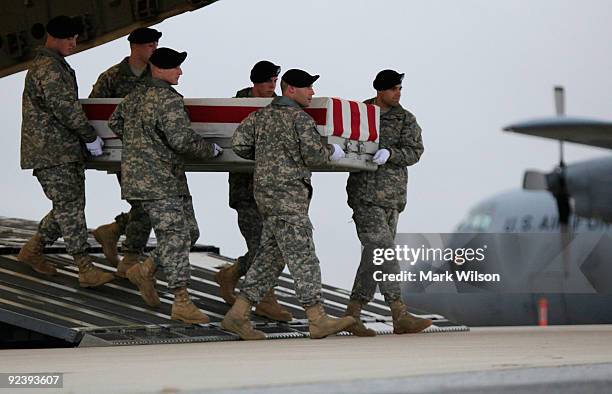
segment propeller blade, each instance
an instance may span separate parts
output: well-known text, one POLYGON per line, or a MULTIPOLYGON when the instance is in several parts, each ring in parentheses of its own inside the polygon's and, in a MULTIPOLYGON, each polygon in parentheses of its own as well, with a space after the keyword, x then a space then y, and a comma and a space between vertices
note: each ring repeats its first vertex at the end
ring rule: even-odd
POLYGON ((554 95, 556 114, 558 116, 564 116, 565 114, 565 95, 564 88, 561 86, 555 86, 554 89, 554 95))
POLYGON ((546 178, 546 174, 542 172, 534 170, 527 170, 524 172, 523 183, 523 189, 528 190, 548 190, 548 184, 546 178))
POLYGON ((569 222, 569 217, 571 213, 570 197, 567 186, 565 167, 560 166, 550 173, 545 176, 548 185, 548 189, 556 200, 560 224, 561 224, 566 226, 569 222))

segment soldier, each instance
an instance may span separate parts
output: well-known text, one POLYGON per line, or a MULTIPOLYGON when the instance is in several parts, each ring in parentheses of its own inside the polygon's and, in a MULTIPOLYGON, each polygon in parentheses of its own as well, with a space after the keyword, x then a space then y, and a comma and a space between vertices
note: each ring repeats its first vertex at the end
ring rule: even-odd
POLYGON ((66 16, 59 16, 50 20, 46 27, 47 35, 44 47, 40 49, 27 74, 22 98, 21 169, 33 169, 33 174, 41 185, 45 194, 52 201, 52 209, 40 222, 37 233, 23 246, 18 255, 18 260, 31 266, 35 271, 47 275, 53 275, 57 272, 54 265, 46 261, 42 253, 45 245, 51 244, 61 237, 65 240, 67 252, 72 255, 79 270, 79 283, 81 287, 97 287, 112 280, 114 276, 95 267, 88 253, 87 229, 84 211, 85 205, 85 183, 84 158, 82 148, 84 143, 92 155, 102 155, 102 142, 90 124, 78 100, 78 91, 75 73, 64 58, 74 52, 80 25, 74 20, 66 16))
POLYGON ((180 65, 187 56, 186 52, 180 53, 168 48, 158 48, 150 58, 152 77, 146 85, 129 94, 116 109, 109 121, 109 127, 123 140, 122 161, 122 198, 131 201, 138 200, 149 217, 157 239, 157 248, 144 262, 133 265, 126 273, 127 278, 139 288, 142 297, 149 306, 158 307, 160 302, 155 286, 155 272, 158 266, 162 266, 168 282, 168 287, 174 294, 171 318, 188 323, 207 323, 210 319, 191 302, 187 289, 190 276, 189 250, 200 236, 184 169, 184 162, 180 155, 186 154, 199 158, 210 158, 218 155, 223 151, 218 145, 210 143, 190 128, 190 123, 182 97, 171 85, 177 85, 182 71, 180 65))
MULTIPOLYGON (((240 277, 246 274, 258 249, 263 225, 261 216, 258 211, 253 192, 253 173, 229 172, 229 205, 237 212, 239 228, 247 244, 247 253, 237 259, 236 263, 223 268, 214 276, 220 287, 220 295, 228 304, 233 305, 235 301, 234 289, 240 277)), ((275 90, 278 77, 280 71, 280 67, 268 61, 259 61, 251 70, 250 79, 253 83, 253 87, 244 88, 236 93, 236 98, 259 97, 276 97, 275 90)), ((278 321, 291 321, 293 317, 290 312, 279 305, 272 287, 256 306, 255 313, 278 321)))
MULTIPOLYGON (((353 172, 349 176, 346 187, 349 205, 353 210, 353 219, 363 248, 361 262, 356 275, 349 304, 345 316, 355 316, 356 322, 348 331, 358 336, 374 336, 375 332, 365 327, 360 319, 361 307, 372 300, 377 284, 373 278, 374 268, 372 252, 376 248, 395 248, 394 241, 399 213, 405 209, 408 177, 406 167, 417 163, 424 150, 421 135, 421 130, 413 114, 403 108, 399 103, 404 75, 392 70, 382 70, 376 77, 373 83, 377 96, 364 102, 377 105, 381 108, 379 149, 373 157, 373 161, 380 166, 376 171, 353 172)), ((431 320, 418 318, 406 312, 406 308, 402 300, 398 282, 386 281, 379 284, 386 303, 390 306, 393 319, 394 333, 399 334, 420 332, 431 325, 431 320)), ((385 262, 381 267, 384 273, 399 273, 399 263, 395 260, 385 262)))
MULTIPOLYGON (((130 213, 122 213, 116 217, 114 222, 100 226, 93 231, 94 238, 101 244, 105 256, 110 263, 117 267, 115 275, 124 278, 127 270, 133 265, 137 263, 145 248, 151 231, 150 221, 139 201, 131 201, 130 213), (127 235, 122 245, 124 256, 119 262, 118 256, 117 243, 122 234, 127 235)), ((101 74, 93 87, 90 98, 123 98, 138 87, 143 85, 152 74, 148 63, 150 57, 157 46, 162 33, 154 29, 148 28, 137 28, 127 37, 130 44, 130 55, 101 74)), ((117 172, 117 177, 121 184, 121 173, 117 172)))
POLYGON ((245 159, 255 160, 254 179, 254 194, 258 209, 263 219, 263 229, 259 249, 233 306, 222 321, 222 328, 237 334, 243 339, 264 339, 265 335, 251 327, 249 316, 252 303, 258 303, 275 283, 286 263, 294 279, 297 296, 307 314, 311 338, 320 338, 344 330, 356 322, 351 316, 338 319, 327 316, 321 303, 321 275, 312 237, 312 227, 308 214, 309 203, 312 195, 311 174, 308 166, 320 165, 344 157, 344 153, 339 145, 323 145, 313 120, 301 109, 310 105, 314 92, 312 85, 320 76, 312 76, 302 70, 292 69, 283 74, 281 84, 282 96, 274 98, 271 104, 249 115, 236 130, 232 142, 234 152, 245 159))

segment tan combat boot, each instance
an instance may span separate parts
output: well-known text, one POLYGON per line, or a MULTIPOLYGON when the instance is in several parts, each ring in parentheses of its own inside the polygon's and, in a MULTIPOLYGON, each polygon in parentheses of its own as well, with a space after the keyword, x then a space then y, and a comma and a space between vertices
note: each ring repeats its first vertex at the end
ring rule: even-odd
POLYGON ((182 287, 174 290, 174 302, 172 306, 171 319, 178 320, 191 324, 204 324, 209 323, 210 320, 208 316, 199 310, 190 299, 189 294, 186 287, 182 287))
POLYGON ((322 305, 319 303, 309 307, 305 308, 306 314, 309 321, 309 327, 310 337, 313 339, 320 339, 347 329, 356 323, 355 319, 351 316, 347 316, 340 318, 331 317, 327 315, 322 305))
POLYGON ((376 332, 373 330, 366 327, 361 320, 361 313, 362 305, 360 301, 356 300, 351 300, 348 305, 344 316, 352 316, 357 322, 346 330, 356 336, 363 337, 371 337, 376 336, 376 332))
POLYGON ((39 233, 35 233, 21 249, 17 257, 19 261, 28 265, 35 271, 42 274, 50 276, 55 275, 57 272, 55 265, 45 260, 43 253, 44 246, 42 241, 42 237, 39 233))
POLYGON ((221 324, 223 329, 234 333, 244 340, 259 340, 267 338, 262 331, 256 330, 252 327, 249 317, 251 309, 251 303, 244 296, 238 296, 233 306, 226 314, 221 324))
POLYGON ((76 264, 79 270, 79 285, 82 287, 97 287, 113 280, 114 276, 112 273, 101 270, 93 265, 91 257, 86 254, 81 255, 75 255, 74 258, 76 264))
POLYGON ((140 262, 140 255, 137 253, 126 253, 117 266, 117 269, 115 275, 121 278, 126 278, 126 272, 132 267, 140 262))
POLYGON ((102 225, 92 231, 92 233, 97 242, 102 246, 104 256, 110 264, 116 267, 119 262, 117 245, 120 235, 119 230, 119 226, 115 221, 113 223, 102 225))
POLYGON ((272 287, 266 294, 256 306, 255 310, 255 314, 266 317, 270 319, 278 321, 287 322, 291 321, 293 318, 292 314, 287 310, 281 306, 278 302, 272 287))
POLYGON ((399 299, 392 302, 390 305, 393 320, 394 334, 418 333, 429 327, 432 323, 432 321, 428 319, 423 319, 412 315, 406 311, 406 307, 402 300, 399 299))
POLYGON ((143 299, 147 305, 155 308, 159 307, 161 303, 157 292, 155 288, 156 281, 155 276, 156 268, 152 258, 148 257, 143 263, 135 264, 126 271, 125 275, 130 281, 132 283, 137 286, 143 299))
POLYGON ((215 275, 215 281, 219 284, 220 290, 219 288, 220 295, 229 305, 233 305, 236 300, 234 291, 238 281, 240 277, 239 269, 239 265, 237 262, 233 264, 226 267, 221 268, 215 275))

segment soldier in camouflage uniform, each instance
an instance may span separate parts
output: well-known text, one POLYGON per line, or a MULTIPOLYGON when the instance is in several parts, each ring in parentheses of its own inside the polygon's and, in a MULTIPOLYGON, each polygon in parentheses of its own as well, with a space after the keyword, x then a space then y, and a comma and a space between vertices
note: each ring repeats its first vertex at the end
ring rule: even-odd
POLYGON ((376 97, 365 102, 381 107, 379 149, 372 159, 380 167, 375 171, 352 172, 349 176, 347 183, 348 204, 353 210, 353 216, 358 236, 363 247, 361 262, 356 275, 350 301, 345 315, 356 317, 356 324, 349 329, 353 334, 359 336, 374 336, 375 332, 365 327, 360 319, 361 307, 372 300, 378 283, 387 303, 391 308, 395 334, 420 332, 430 325, 432 321, 415 317, 406 312, 406 308, 402 301, 399 283, 395 281, 376 282, 373 277, 375 270, 381 270, 385 274, 399 273, 400 269, 397 260, 387 261, 377 268, 373 263, 373 250, 379 248, 393 248, 399 213, 405 210, 408 178, 407 167, 417 163, 424 150, 421 135, 421 130, 413 114, 403 108, 399 103, 404 73, 400 74, 392 70, 383 70, 377 76, 373 84, 378 93, 376 97))
MULTIPOLYGON (((146 80, 150 79, 151 73, 148 61, 153 52, 156 48, 162 33, 154 29, 148 28, 139 28, 131 32, 127 39, 130 43, 130 55, 101 74, 93 87, 90 98, 122 98, 126 96, 137 88, 146 84, 146 80)), ((143 253, 151 231, 150 221, 139 201, 132 201, 130 213, 122 213, 116 217, 114 222, 100 226, 93 231, 94 238, 102 245, 105 256, 110 263, 117 267, 116 276, 125 278, 126 271, 133 265, 139 262, 140 257, 143 253), (117 246, 118 239, 123 234, 127 235, 122 245, 124 256, 119 262, 117 246)), ((121 172, 116 175, 121 184, 121 172)))
MULTIPOLYGON (((235 298, 234 290, 240 277, 246 274, 258 249, 263 226, 262 218, 258 211, 253 192, 253 172, 229 172, 229 205, 237 211, 239 228, 246 242, 248 250, 246 254, 238 258, 236 263, 221 269, 214 277, 220 287, 220 295, 228 304, 233 305, 235 298)), ((255 64, 251 71, 250 78, 254 86, 245 88, 236 93, 235 98, 266 97, 276 97, 275 90, 280 67, 264 60, 255 64)), ((272 287, 255 308, 256 314, 278 321, 292 321, 292 314, 278 303, 272 287)))
POLYGON ((75 74, 64 58, 74 52, 80 27, 75 20, 65 16, 60 16, 48 21, 45 46, 40 49, 27 74, 22 98, 21 169, 33 169, 33 174, 41 185, 45 194, 52 202, 52 209, 40 222, 37 233, 23 246, 18 255, 18 260, 31 266, 36 272, 53 276, 56 272, 54 265, 45 260, 42 253, 45 245, 54 243, 58 238, 63 237, 67 252, 72 255, 79 269, 79 282, 82 287, 97 287, 113 279, 113 275, 94 267, 88 254, 87 229, 84 211, 85 205, 85 178, 83 149, 85 145, 94 156, 102 153, 102 141, 89 123, 78 100, 78 90, 75 74))
POLYGON ((132 202, 139 201, 150 218, 157 240, 156 250, 142 263, 133 265, 126 273, 127 278, 139 288, 142 297, 147 304, 153 307, 160 306, 160 301, 155 286, 155 272, 158 265, 163 268, 169 287, 174 293, 174 302, 172 308, 172 319, 190 323, 206 323, 210 320, 190 300, 187 289, 190 277, 189 251, 200 236, 184 169, 184 162, 180 154, 200 158, 211 158, 221 153, 221 147, 210 143, 190 128, 190 123, 182 97, 171 85, 176 85, 182 72, 180 65, 186 57, 186 52, 180 53, 168 48, 158 48, 150 58, 152 77, 145 87, 140 88, 128 95, 117 108, 109 120, 109 127, 123 140, 122 161, 122 198, 132 202))
POLYGON ((254 179, 254 194, 258 209, 264 220, 260 246, 253 262, 248 271, 240 294, 222 322, 223 328, 237 334, 243 339, 264 339, 265 335, 251 327, 249 316, 252 303, 258 303, 275 284, 286 263, 295 281, 297 297, 305 309, 308 317, 311 338, 320 338, 343 330, 356 322, 352 317, 337 319, 329 317, 321 305, 321 275, 312 237, 312 227, 308 214, 309 203, 312 195, 311 174, 308 166, 320 165, 345 156, 339 145, 323 145, 313 119, 302 110, 310 104, 314 92, 311 85, 319 76, 312 76, 302 70, 292 69, 283 74, 281 85, 283 96, 275 98, 270 105, 249 115, 241 124, 234 134, 232 144, 234 152, 245 159, 255 160, 254 179))

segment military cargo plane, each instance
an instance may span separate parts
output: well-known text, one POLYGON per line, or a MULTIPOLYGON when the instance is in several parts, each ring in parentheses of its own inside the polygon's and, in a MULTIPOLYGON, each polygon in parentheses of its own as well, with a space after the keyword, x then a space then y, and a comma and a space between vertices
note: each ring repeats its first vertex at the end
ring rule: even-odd
MULTIPOLYGON (((522 189, 504 192, 488 198, 475 205, 456 228, 456 235, 447 241, 454 247, 467 247, 485 243, 496 245, 495 255, 487 260, 487 272, 505 272, 514 279, 495 286, 484 286, 476 282, 459 284, 449 293, 441 293, 422 285, 406 284, 403 295, 413 306, 434 310, 470 325, 525 325, 542 323, 565 324, 612 323, 612 267, 609 260, 612 253, 612 156, 566 165, 563 156, 563 142, 570 142, 612 149, 612 122, 601 120, 565 116, 563 87, 555 87, 555 100, 557 116, 514 123, 505 127, 504 131, 560 140, 560 162, 550 173, 531 170, 525 171, 522 189), (542 255, 548 250, 550 256, 542 255), (546 285, 541 284, 546 276, 546 285)), ((452 264, 450 270, 456 272, 466 269, 452 264)))

